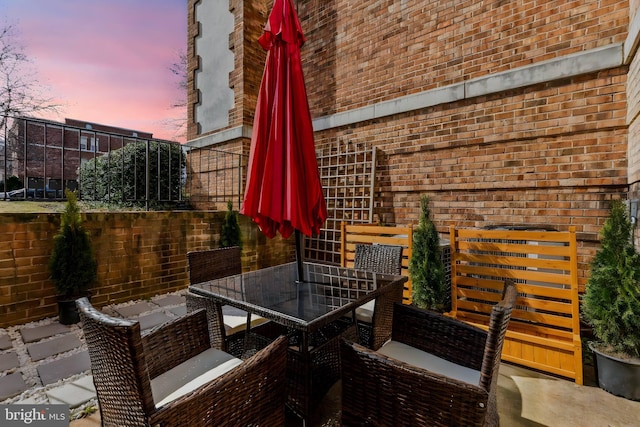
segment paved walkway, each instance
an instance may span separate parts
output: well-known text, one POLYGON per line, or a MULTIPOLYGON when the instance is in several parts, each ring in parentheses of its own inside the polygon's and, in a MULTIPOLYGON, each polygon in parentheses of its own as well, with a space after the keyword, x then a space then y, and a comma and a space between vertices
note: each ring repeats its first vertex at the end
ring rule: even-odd
MULTIPOLYGON (((59 324, 56 317, 37 322, 0 329, 0 404, 24 403, 29 404, 68 404, 71 409, 71 418, 80 413, 87 408, 96 407, 95 391, 90 374, 90 361, 80 324, 67 326, 59 324)), ((186 313, 185 301, 183 293, 174 293, 157 296, 149 300, 142 300, 103 307, 101 311, 115 316, 139 320, 142 330, 149 329, 186 313)))
MULTIPOLYGON (((79 417, 86 411, 97 409, 97 401, 89 372, 90 362, 80 325, 65 326, 58 323, 57 318, 51 318, 38 322, 0 329, 0 404, 41 404, 60 403, 69 405, 72 419, 79 417)), ((509 364, 503 364, 500 370, 498 394, 498 402, 502 425, 531 427, 548 426, 569 427, 586 425, 593 426, 637 426, 640 418, 640 402, 634 402, 611 395, 593 386, 579 386, 570 381, 551 377, 509 364)), ((103 307, 102 311, 115 316, 139 320, 143 330, 149 329, 186 313, 183 292, 156 296, 149 300, 131 302, 103 307)), ((330 392, 319 409, 324 412, 320 418, 320 423, 323 427, 337 425, 334 421, 339 407, 339 392, 330 392)), ((92 427, 100 425, 99 412, 87 418, 83 418, 72 423, 73 427, 92 427)))

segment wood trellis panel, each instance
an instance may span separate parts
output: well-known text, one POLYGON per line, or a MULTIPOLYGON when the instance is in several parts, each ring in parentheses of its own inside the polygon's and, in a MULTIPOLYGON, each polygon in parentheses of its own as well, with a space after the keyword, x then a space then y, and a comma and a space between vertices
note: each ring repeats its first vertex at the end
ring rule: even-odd
POLYGON ((340 264, 340 228, 342 220, 350 223, 371 223, 373 216, 373 196, 374 192, 376 151, 375 147, 371 147, 366 143, 356 143, 348 141, 338 141, 320 147, 316 150, 318 165, 328 211, 328 218, 323 227, 319 236, 305 239, 305 259, 320 262, 332 264, 340 264))

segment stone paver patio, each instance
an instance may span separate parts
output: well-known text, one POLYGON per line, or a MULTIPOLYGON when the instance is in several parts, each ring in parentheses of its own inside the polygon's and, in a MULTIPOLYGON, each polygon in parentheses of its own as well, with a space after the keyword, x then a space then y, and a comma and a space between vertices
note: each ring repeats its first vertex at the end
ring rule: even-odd
MULTIPOLYGON (((0 404, 67 404, 71 409, 71 418, 77 418, 87 409, 98 408, 91 376, 89 359, 80 325, 65 326, 58 323, 56 317, 35 323, 0 329, 0 404)), ((560 427, 587 426, 636 426, 640 415, 640 402, 634 402, 611 395, 594 386, 592 374, 585 377, 586 386, 579 386, 570 381, 551 377, 512 365, 504 364, 500 371, 498 397, 502 426, 556 426, 560 427)), ((117 316, 139 320, 143 329, 151 328, 165 321, 186 314, 183 292, 158 296, 147 301, 137 301, 104 307, 102 311, 117 316)), ((339 383, 321 403, 317 413, 318 419, 314 426, 339 426, 340 393, 339 383)), ((76 420, 70 424, 74 427, 100 426, 99 412, 89 417, 76 420)), ((288 418, 287 426, 297 426, 297 422, 288 418)))

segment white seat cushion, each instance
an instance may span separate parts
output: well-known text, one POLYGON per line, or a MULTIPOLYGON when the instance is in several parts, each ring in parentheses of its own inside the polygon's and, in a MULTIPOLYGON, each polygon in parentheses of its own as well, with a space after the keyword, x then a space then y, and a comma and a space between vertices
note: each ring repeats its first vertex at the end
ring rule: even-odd
POLYGON ((368 323, 373 323, 373 316, 375 305, 375 299, 368 302, 359 307, 356 308, 356 320, 368 323))
POLYGON ((461 366, 397 341, 389 340, 377 351, 381 354, 403 362, 441 375, 459 380, 470 384, 479 385, 480 377, 480 371, 461 366))
MULTIPOLYGON (((230 306, 222 306, 223 320, 225 327, 225 331, 228 337, 229 336, 241 331, 244 331, 246 327, 247 313, 246 311, 230 306)), ((251 327, 259 325, 267 321, 268 320, 258 315, 252 314, 251 319, 251 327)))
POLYGON ((217 349, 210 348, 166 372, 151 380, 151 384, 152 392, 157 409, 158 408, 192 391, 227 372, 242 363, 242 360, 238 359, 227 353, 217 349))

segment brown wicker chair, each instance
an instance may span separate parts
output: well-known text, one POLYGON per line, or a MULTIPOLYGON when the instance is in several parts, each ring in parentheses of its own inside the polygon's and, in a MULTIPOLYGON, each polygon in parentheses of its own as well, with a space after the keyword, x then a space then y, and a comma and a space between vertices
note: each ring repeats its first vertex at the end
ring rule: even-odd
POLYGON ((199 283, 219 278, 240 274, 242 273, 241 254, 241 249, 236 246, 233 247, 221 248, 198 251, 192 251, 187 253, 189 280, 191 284, 199 283))
MULTIPOLYGON (((229 352, 238 357, 243 354, 244 346, 244 333, 246 322, 237 323, 230 327, 224 327, 225 323, 229 323, 229 319, 246 318, 247 313, 233 307, 220 305, 212 300, 187 292, 186 297, 187 312, 205 308, 210 327, 210 338, 213 346, 229 352)), ((189 279, 191 284, 199 283, 242 273, 241 250, 238 246, 187 252, 189 279)), ((252 319, 253 324, 264 323, 264 319, 254 315, 252 319)))
POLYGON ((499 426, 499 420, 496 401, 497 378, 504 338, 516 297, 516 289, 512 282, 506 282, 502 301, 493 307, 488 332, 440 314, 401 304, 395 304, 391 340, 375 351, 345 340, 341 341, 342 377, 342 422, 344 426, 466 426, 499 426))
POLYGON ((77 301, 91 363, 91 368, 103 426, 237 426, 242 425, 283 426, 284 418, 287 340, 283 337, 275 340, 271 345, 244 362, 210 346, 207 319, 204 311, 200 310, 160 326, 141 336, 139 322, 109 316, 96 310, 85 297, 77 301))
MULTIPOLYGON (((357 244, 354 257, 354 269, 372 271, 378 273, 401 275, 402 265, 403 247, 395 245, 361 244, 357 244)), ((360 343, 370 348, 373 346, 374 334, 373 328, 375 308, 375 300, 356 309, 356 320, 359 338, 360 343)))

